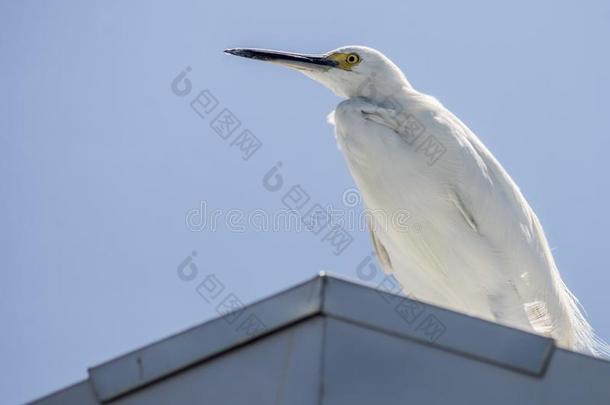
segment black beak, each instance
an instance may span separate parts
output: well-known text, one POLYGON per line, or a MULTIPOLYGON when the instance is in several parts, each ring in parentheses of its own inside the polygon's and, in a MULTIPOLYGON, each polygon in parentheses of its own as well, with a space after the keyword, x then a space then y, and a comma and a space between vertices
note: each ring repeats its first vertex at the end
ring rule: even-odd
POLYGON ((281 64, 298 69, 316 69, 327 70, 338 65, 336 61, 332 60, 320 55, 310 55, 284 52, 258 49, 232 48, 224 51, 225 53, 237 56, 254 59, 281 64))

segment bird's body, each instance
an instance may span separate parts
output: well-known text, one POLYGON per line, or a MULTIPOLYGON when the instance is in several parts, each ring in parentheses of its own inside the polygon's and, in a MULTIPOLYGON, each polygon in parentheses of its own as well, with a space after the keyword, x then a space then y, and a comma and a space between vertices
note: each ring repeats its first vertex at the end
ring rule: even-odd
POLYGON ((374 219, 370 225, 374 246, 385 270, 394 274, 407 291, 419 299, 486 319, 551 335, 562 345, 581 350, 578 332, 591 333, 560 279, 539 222, 516 185, 492 155, 469 129, 435 100, 410 91, 403 113, 421 124, 425 129, 411 145, 393 129, 380 124, 370 118, 378 106, 361 99, 348 100, 341 103, 334 114, 338 142, 368 211, 374 219), (431 159, 420 146, 431 136, 441 145, 443 153, 433 165, 431 159), (410 227, 395 223, 393 213, 406 213, 410 227))
MULTIPOLYGON (((500 164, 468 127, 433 98, 415 90, 396 66, 378 51, 363 47, 344 47, 323 56, 323 62, 300 60, 293 54, 283 63, 300 70, 347 99, 339 104, 330 119, 336 126, 337 141, 371 218, 370 228, 373 245, 384 270, 395 275, 406 291, 421 300, 511 326, 551 336, 563 347, 594 355, 607 354, 607 347, 595 335, 579 309, 578 304, 561 279, 540 223, 519 189, 500 164)), ((252 54, 231 53, 276 62, 275 53, 252 54)))

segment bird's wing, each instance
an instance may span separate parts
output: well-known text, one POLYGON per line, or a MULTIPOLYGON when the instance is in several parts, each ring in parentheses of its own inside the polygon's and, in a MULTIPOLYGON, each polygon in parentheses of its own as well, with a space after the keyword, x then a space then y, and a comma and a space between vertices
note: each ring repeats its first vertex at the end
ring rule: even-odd
MULTIPOLYGON (((380 262, 386 271, 396 272, 404 286, 424 300, 447 306, 468 300, 457 295, 455 291, 447 288, 448 269, 460 269, 464 267, 458 257, 463 252, 456 253, 464 243, 454 243, 464 234, 469 233, 477 237, 477 222, 465 200, 445 184, 452 185, 456 170, 452 151, 460 146, 453 139, 441 140, 448 148, 447 158, 432 167, 426 165, 427 159, 417 145, 410 142, 409 135, 401 132, 406 130, 404 116, 394 110, 383 108, 362 100, 355 99, 342 102, 336 109, 334 116, 337 132, 337 141, 346 158, 350 171, 367 203, 374 210, 380 209, 390 216, 402 208, 424 223, 411 223, 413 231, 401 231, 388 226, 379 229, 369 226, 373 246, 380 262), (431 182, 427 176, 437 176, 431 182), (447 200, 451 200, 454 204, 447 206, 447 200), (431 285, 440 286, 436 290, 431 285)), ((427 118, 417 116, 431 134, 439 129, 439 137, 445 130, 439 123, 427 122, 427 118)), ((464 249, 468 255, 477 256, 475 249, 464 249)), ((483 269, 488 266, 476 266, 483 269)), ((481 258, 477 263, 485 261, 481 258)))
MULTIPOLYGON (((525 271, 529 268, 547 270, 550 264, 546 241, 533 212, 510 177, 494 157, 471 131, 461 121, 434 99, 426 97, 414 108, 408 109, 408 115, 413 115, 425 130, 425 135, 433 136, 447 151, 428 173, 433 179, 446 185, 445 193, 436 197, 447 199, 455 208, 455 220, 438 223, 444 235, 473 235, 471 242, 477 244, 473 259, 478 259, 482 253, 505 261, 496 265, 512 269, 519 268, 525 271)), ((391 129, 399 134, 410 129, 404 127, 405 113, 363 102, 359 107, 365 120, 391 129)), ((506 274, 507 279, 519 278, 520 274, 506 274)), ((431 254, 439 254, 436 250, 430 249, 431 254)), ((490 263, 482 259, 481 265, 490 263)))
POLYGON ((517 303, 523 304, 531 325, 540 333, 551 334, 563 344, 574 338, 568 336, 575 325, 579 325, 576 329, 587 336, 584 340, 590 340, 591 329, 580 312, 577 301, 562 281, 553 258, 547 239, 536 215, 513 180, 493 155, 470 129, 450 112, 441 107, 435 117, 436 123, 450 131, 462 147, 458 150, 461 161, 455 183, 455 192, 467 217, 472 218, 483 241, 497 254, 499 268, 508 288, 514 290, 517 303))
MULTIPOLYGON (((505 172, 475 136, 454 116, 437 102, 433 101, 427 104, 428 109, 418 116, 422 126, 450 151, 443 164, 439 164, 439 170, 450 185, 445 198, 449 200, 456 209, 456 214, 472 232, 479 233, 479 222, 489 220, 481 216, 481 205, 486 205, 498 185, 494 184, 493 173, 490 174, 490 163, 496 163, 491 165, 491 170, 505 172)), ((363 117, 367 120, 388 128, 399 134, 409 130, 405 125, 405 118, 406 112, 381 107, 371 104, 366 104, 361 108, 363 117)), ((383 247, 372 232, 373 240, 383 247)))
POLYGON ((496 248, 510 252, 514 259, 523 263, 529 262, 543 250, 547 243, 541 230, 537 228, 537 220, 533 211, 512 179, 491 153, 468 127, 446 109, 440 107, 434 115, 434 124, 439 127, 432 130, 436 133, 451 134, 442 141, 454 144, 453 152, 456 162, 452 188, 455 198, 454 203, 470 227, 477 231, 496 248), (517 258, 521 254, 529 257, 517 258))
MULTIPOLYGON (((417 116, 428 133, 433 135, 448 151, 442 162, 434 167, 447 184, 447 196, 466 226, 473 232, 479 233, 487 240, 504 246, 507 239, 507 233, 526 232, 525 238, 513 238, 517 240, 536 240, 540 249, 547 243, 537 226, 537 219, 516 185, 500 164, 476 136, 456 117, 437 102, 429 101, 417 116)), ((400 115, 395 110, 371 106, 369 110, 363 110, 363 116, 368 120, 389 128, 400 134, 404 129, 400 115)))
MULTIPOLYGON (((513 180, 491 153, 468 127, 447 110, 443 109, 436 117, 437 124, 450 128, 463 145, 461 149, 461 168, 455 188, 456 196, 463 202, 462 206, 466 216, 472 218, 477 226, 482 238, 496 251, 507 272, 503 274, 524 307, 531 325, 540 333, 552 335, 564 344, 572 338, 567 336, 574 325, 580 325, 577 329, 590 336, 592 332, 579 310, 577 301, 562 282, 544 232, 536 215, 513 180), (558 331, 563 331, 564 335, 557 335, 558 331)), ((591 339, 588 335, 585 340, 591 339)))

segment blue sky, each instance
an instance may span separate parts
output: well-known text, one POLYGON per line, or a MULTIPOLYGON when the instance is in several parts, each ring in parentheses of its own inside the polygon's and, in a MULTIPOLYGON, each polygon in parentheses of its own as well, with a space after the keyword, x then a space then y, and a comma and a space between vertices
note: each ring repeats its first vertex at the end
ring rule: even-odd
POLYGON ((355 215, 361 207, 343 201, 353 184, 325 117, 340 100, 324 88, 294 71, 223 55, 224 47, 260 47, 316 53, 353 43, 379 48, 400 66, 416 89, 436 96, 474 130, 516 180, 543 223, 563 278, 585 307, 591 322, 603 338, 610 339, 607 252, 610 202, 607 116, 610 105, 610 58, 606 48, 610 32, 610 4, 601 1, 567 2, 402 2, 372 3, 308 1, 299 5, 286 2, 175 2, 160 5, 142 1, 54 2, 0 2, 0 117, 0 253, 4 263, 0 277, 0 368, 0 389, 7 404, 30 400, 86 377, 86 368, 216 316, 216 304, 205 302, 195 289, 199 282, 211 274, 245 304, 328 270, 355 279, 358 264, 371 252, 367 232, 354 230, 348 234, 353 240, 339 255, 323 234, 284 229, 262 232, 250 223, 240 225, 236 212, 277 214, 285 207, 284 195, 296 185, 309 197, 307 206, 331 204, 355 215), (226 108, 242 124, 226 141, 214 129, 213 119, 226 108), (235 138, 246 128, 263 144, 247 161, 235 138), (208 211, 223 211, 217 227, 199 226, 191 213, 203 204, 208 211), (188 66, 191 92, 183 97, 173 93, 171 83, 188 66), (191 253, 198 275, 192 282, 179 279, 176 269, 191 253), (203 90, 215 109, 199 116, 190 106, 203 90), (281 190, 263 186, 263 178, 280 161, 281 190))

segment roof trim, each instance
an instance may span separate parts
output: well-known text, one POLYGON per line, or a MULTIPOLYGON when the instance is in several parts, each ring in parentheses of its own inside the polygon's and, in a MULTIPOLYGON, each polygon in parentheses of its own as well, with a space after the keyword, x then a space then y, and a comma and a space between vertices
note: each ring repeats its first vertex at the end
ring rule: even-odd
POLYGON ((225 351, 253 340, 288 325, 320 312, 323 289, 324 277, 318 276, 311 280, 230 313, 151 344, 89 369, 89 377, 97 398, 102 402, 108 401, 225 351), (252 321, 255 325, 259 319, 264 327, 252 327, 252 321))
POLYGON ((89 379, 99 401, 106 402, 188 367, 289 325, 317 314, 321 314, 346 320, 458 354, 470 357, 534 376, 542 376, 555 347, 552 339, 510 328, 376 289, 337 277, 321 273, 314 278, 294 287, 225 315, 89 369, 89 379), (249 318, 258 320, 265 328, 248 328, 243 326, 249 318), (430 334, 430 320, 440 329, 443 333, 430 334))

